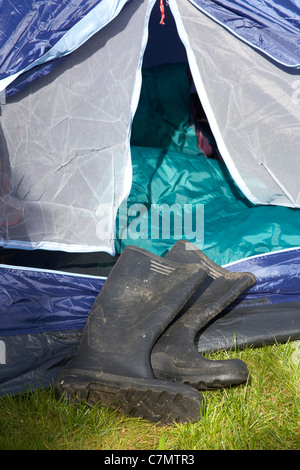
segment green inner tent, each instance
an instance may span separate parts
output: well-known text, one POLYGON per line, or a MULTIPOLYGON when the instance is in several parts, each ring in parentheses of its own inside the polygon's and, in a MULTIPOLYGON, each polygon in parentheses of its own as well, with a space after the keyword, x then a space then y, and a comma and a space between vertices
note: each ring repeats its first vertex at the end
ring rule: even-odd
POLYGON ((300 246, 300 210, 278 206, 254 205, 245 198, 230 175, 214 146, 213 136, 203 127, 202 134, 215 152, 209 157, 200 149, 196 122, 191 104, 192 98, 190 76, 187 64, 169 64, 150 68, 144 70, 140 100, 133 122, 131 140, 131 154, 133 171, 131 192, 120 208, 117 219, 116 252, 121 253, 125 246, 132 244, 140 246, 162 256, 174 243, 177 239, 183 238, 195 243, 212 260, 221 265, 254 255, 300 246))

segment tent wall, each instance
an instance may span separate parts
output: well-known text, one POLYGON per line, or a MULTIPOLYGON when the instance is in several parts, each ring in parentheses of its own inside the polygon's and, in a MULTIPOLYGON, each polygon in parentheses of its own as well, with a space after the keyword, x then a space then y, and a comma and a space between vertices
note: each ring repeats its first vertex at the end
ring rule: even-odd
POLYGON ((300 305, 300 249, 296 248, 252 257, 223 266, 233 272, 249 271, 256 275, 256 284, 241 295, 226 309, 198 333, 196 343, 199 353, 233 349, 237 347, 241 349, 248 346, 259 347, 277 342, 283 342, 300 339, 300 317, 299 313, 300 305))
MULTIPOLYGON (((2 307, 0 314, 0 395, 9 394, 13 395, 28 390, 51 386, 58 376, 62 366, 75 352, 80 342, 82 331, 92 306, 105 281, 104 277, 61 272, 1 265, 0 270, 0 299, 2 307)), ((299 248, 249 258, 226 266, 229 271, 251 271, 256 275, 257 281, 255 285, 242 294, 230 308, 211 322, 206 329, 201 330, 196 339, 196 346, 200 352, 234 348, 237 344, 241 348, 247 345, 260 346, 264 344, 300 339, 300 325, 299 306, 300 302, 299 265, 299 248)))
POLYGON ((158 24, 158 18, 150 26, 150 39, 147 47, 149 17, 154 5, 159 16, 159 2, 131 0, 127 2, 115 2, 121 11, 118 16, 71 54, 61 59, 54 70, 7 99, 1 107, 0 151, 1 155, 1 196, 0 242, 2 246, 28 249, 35 248, 81 252, 104 251, 114 254, 115 220, 118 207, 129 193, 131 185, 131 170, 129 142, 132 119, 138 102, 140 86, 140 70, 145 49, 145 66, 152 60, 152 47, 156 52, 160 49, 156 32, 158 27, 163 28, 160 40, 168 60, 174 60, 175 50, 188 59, 196 87, 221 153, 231 174, 246 197, 253 203, 299 207, 300 203, 298 180, 300 143, 299 139, 300 105, 292 99, 298 72, 281 68, 233 35, 187 0, 170 0, 164 27, 158 24))
POLYGON ((0 19, 0 47, 2 54, 0 68, 0 93, 4 91, 9 96, 20 88, 20 83, 29 83, 37 78, 36 69, 44 64, 48 64, 40 75, 47 73, 56 65, 56 60, 71 53, 116 17, 129 0, 73 0, 71 6, 66 2, 38 2, 33 1, 21 2, 16 6, 15 2, 2 2, 0 6, 1 10, 0 19), (17 81, 19 86, 9 87, 17 81))
POLYGON ((100 276, 80 275, 71 273, 2 265, 0 269, 0 282, 1 286, 0 295, 1 308, 0 317, 0 396, 4 394, 12 394, 37 388, 50 386, 57 377, 63 364, 73 356, 78 347, 87 316, 106 278, 100 276))
POLYGON ((101 251, 114 252, 114 227, 117 208, 129 192, 131 183, 129 146, 130 124, 139 96, 141 60, 146 43, 147 28, 152 2, 134 0, 126 4, 119 16, 63 61, 53 72, 30 84, 27 88, 7 99, 6 104, 2 106, 0 153, 11 168, 10 181, 12 188, 8 197, 1 197, 1 203, 8 213, 23 214, 18 223, 9 223, 8 216, 1 221, 0 234, 3 246, 21 248, 40 248, 52 250, 59 249, 69 251, 101 251))
POLYGON ((300 64, 299 56, 300 48, 298 39, 300 23, 300 8, 297 2, 282 0, 270 0, 266 1, 256 0, 188 0, 197 8, 215 21, 220 24, 234 35, 244 42, 278 63, 293 68, 299 68, 300 64))
POLYGON ((295 207, 300 207, 300 194, 298 178, 300 173, 300 105, 293 97, 296 81, 299 76, 299 70, 280 67, 237 38, 203 13, 198 12, 192 4, 183 0, 170 1, 170 6, 181 38, 187 50, 188 57, 196 87, 222 155, 234 179, 248 199, 256 204, 268 204, 295 207))

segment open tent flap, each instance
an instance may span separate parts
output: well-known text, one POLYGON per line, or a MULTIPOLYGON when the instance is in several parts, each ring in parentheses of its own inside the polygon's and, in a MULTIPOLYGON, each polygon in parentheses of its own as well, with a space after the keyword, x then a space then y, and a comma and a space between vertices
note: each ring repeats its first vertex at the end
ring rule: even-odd
POLYGON ((56 60, 60 59, 74 51, 83 44, 91 37, 111 22, 121 11, 124 6, 129 0, 74 0, 71 6, 63 2, 58 3, 52 2, 23 2, 17 5, 7 2, 1 5, 0 30, 0 40, 2 56, 0 67, 0 91, 5 90, 5 95, 10 96, 37 78, 46 74, 56 66, 56 60))
MULTIPOLYGON (((157 19, 150 21, 149 36, 156 34, 158 26, 162 30, 154 43, 154 52, 148 48, 148 59, 153 54, 151 65, 155 65, 155 57, 164 52, 166 61, 188 60, 194 83, 222 157, 235 183, 248 200, 254 204, 299 207, 299 134, 300 111, 297 88, 299 70, 294 67, 284 67, 238 38, 209 15, 207 11, 186 0, 170 0, 166 10, 165 26, 159 25, 159 2, 130 0, 126 2, 114 1, 106 16, 95 22, 94 8, 103 8, 107 2, 101 1, 98 6, 88 1, 89 11, 76 18, 69 14, 66 20, 66 35, 58 38, 54 27, 54 38, 46 40, 50 51, 64 40, 64 48, 50 61, 46 60, 42 51, 35 46, 31 64, 27 64, 28 55, 20 53, 21 61, 14 60, 12 40, 6 42, 11 82, 7 90, 7 97, 2 96, 0 140, 1 160, 1 198, 0 242, 2 246, 13 248, 60 250, 75 252, 105 251, 114 254, 115 220, 119 205, 127 196, 131 187, 130 137, 132 120, 138 101, 141 82, 140 70, 148 36, 149 17, 152 10, 157 19), (25 79, 25 88, 18 92, 17 80, 25 79), (74 31, 80 30, 81 43, 74 31), (65 36, 73 38, 69 45, 65 36), (180 53, 179 59, 174 56, 178 49, 180 53)), ((28 42, 33 23, 27 32, 28 42)), ((29 44, 19 44, 28 50, 29 44)), ((3 80, 8 78, 2 70, 3 80)), ((71 4, 75 10, 80 6, 71 4)))
POLYGON ((31 83, 23 90, 7 98, 1 109, 1 128, 0 145, 1 157, 10 167, 9 177, 11 189, 1 197, 1 203, 6 209, 1 211, 2 218, 0 229, 1 244, 6 247, 32 249, 64 250, 72 252, 83 252, 104 251, 114 254, 114 231, 116 212, 119 205, 129 192, 131 180, 129 139, 131 120, 138 100, 142 57, 147 38, 147 25, 150 13, 151 2, 129 1, 117 17, 71 54, 66 56, 52 72, 31 83))
POLYGON ((299 56, 300 48, 297 40, 300 23, 300 9, 296 2, 288 2, 284 0, 273 0, 266 2, 247 0, 242 1, 238 0, 189 0, 193 5, 208 16, 221 25, 242 41, 259 51, 276 62, 287 67, 296 68, 300 66, 299 56))
MULTIPOLYGON (((233 35, 205 10, 186 0, 169 0, 164 26, 160 26, 159 2, 131 0, 123 3, 118 15, 72 53, 61 56, 53 69, 48 62, 23 72, 15 83, 11 82, 10 94, 2 97, 0 146, 1 154, 1 260, 0 275, 1 288, 0 349, 0 385, 3 393, 13 394, 31 387, 48 386, 55 380, 63 363, 73 354, 79 343, 82 329, 95 299, 105 280, 99 272, 98 252, 120 253, 127 244, 138 245, 163 256, 179 237, 194 241, 212 260, 233 270, 249 270, 257 276, 257 283, 197 338, 196 347, 201 351, 232 347, 232 338, 239 331, 239 345, 300 339, 299 310, 299 248, 300 244, 299 189, 299 105, 293 94, 299 71, 293 67, 279 66, 274 60, 233 35), (173 219, 180 222, 164 234, 153 222, 161 219, 150 210, 156 205, 173 209, 173 219), (210 127, 198 127, 191 113, 191 86, 195 86, 210 127), (60 255, 55 263, 37 256, 40 250, 60 255), (95 254, 98 263, 84 263, 84 257, 95 254), (145 56, 142 83, 141 69, 144 50, 145 56), (19 257, 23 248, 34 249, 19 257), (155 230, 156 237, 149 236, 149 227, 155 230), (160 39, 153 28, 160 27, 160 39), (180 57, 173 57, 178 45, 180 57), (156 43, 155 54, 149 48, 156 43)), ((116 258, 111 258, 105 266, 109 270, 116 258)))
POLYGON ((209 120, 223 158, 237 184, 251 202, 263 204, 274 204, 299 208, 300 198, 298 179, 296 175, 300 175, 299 140, 300 107, 298 100, 293 99, 296 81, 300 70, 281 67, 232 35, 221 25, 212 20, 206 14, 195 14, 195 7, 189 2, 179 0, 170 3, 181 38, 186 47, 190 66, 198 93, 209 120))
MULTIPOLYGON (((198 139, 196 127, 191 117, 191 98, 188 66, 184 63, 161 65, 144 69, 140 102, 133 121, 131 140, 131 155, 133 171, 133 179, 130 194, 120 207, 117 220, 117 230, 116 249, 119 254, 126 245, 134 244, 161 255, 171 248, 176 239, 185 238, 193 242, 216 263, 221 265, 261 253, 266 253, 300 246, 300 214, 299 209, 280 206, 256 205, 248 201, 236 184, 223 161, 213 158, 207 158, 201 146, 203 142, 198 139)), ((213 152, 214 144, 212 136, 203 131, 213 152)))

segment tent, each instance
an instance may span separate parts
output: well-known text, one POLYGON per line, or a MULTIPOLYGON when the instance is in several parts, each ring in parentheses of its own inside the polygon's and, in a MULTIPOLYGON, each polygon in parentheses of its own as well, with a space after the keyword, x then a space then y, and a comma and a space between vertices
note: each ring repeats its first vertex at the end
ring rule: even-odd
POLYGON ((1 186, 0 205, 0 298, 0 382, 2 393, 16 393, 29 387, 47 386, 56 378, 61 366, 76 350, 88 313, 114 262, 127 244, 136 244, 163 256, 177 239, 184 237, 192 241, 217 263, 233 270, 250 270, 257 276, 257 283, 197 338, 198 351, 232 347, 233 339, 241 346, 300 339, 299 309, 300 295, 300 194, 299 189, 300 149, 299 9, 296 5, 280 1, 256 2, 193 0, 78 0, 71 2, 5 2, 0 5, 0 100, 1 104, 0 129, 1 186), (170 223, 165 233, 161 226, 163 209, 170 223))

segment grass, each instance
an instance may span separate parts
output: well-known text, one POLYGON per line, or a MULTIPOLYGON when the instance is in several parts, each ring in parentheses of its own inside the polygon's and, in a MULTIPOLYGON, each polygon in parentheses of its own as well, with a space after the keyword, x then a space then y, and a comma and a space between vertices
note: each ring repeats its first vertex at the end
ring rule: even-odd
POLYGON ((300 388, 300 341, 285 343, 255 349, 249 348, 242 351, 219 352, 208 357, 218 359, 239 357, 247 363, 251 376, 251 381, 245 385, 222 390, 203 392, 205 403, 205 410, 202 418, 198 423, 176 424, 169 426, 159 426, 142 420, 125 417, 120 412, 85 404, 80 405, 56 400, 53 389, 36 391, 22 396, 0 398, 0 450, 162 450, 300 450, 300 412, 299 408, 300 388))

